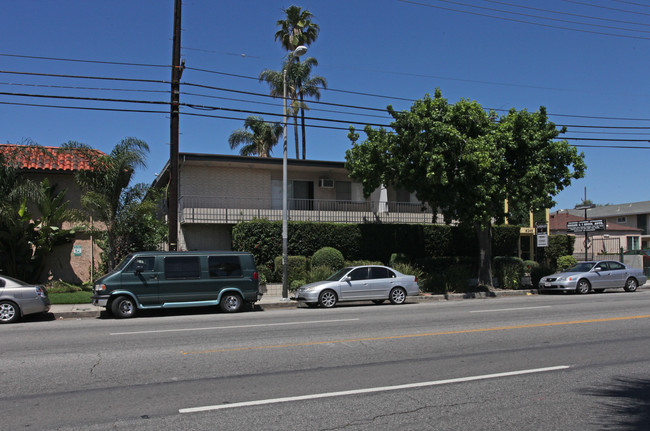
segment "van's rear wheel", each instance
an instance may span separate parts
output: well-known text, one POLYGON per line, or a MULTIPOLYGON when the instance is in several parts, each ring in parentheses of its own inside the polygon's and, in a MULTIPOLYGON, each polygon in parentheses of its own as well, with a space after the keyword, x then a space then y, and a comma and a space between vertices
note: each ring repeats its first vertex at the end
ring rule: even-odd
POLYGON ((237 312, 241 309, 242 305, 242 300, 241 296, 235 293, 227 293, 222 296, 220 303, 220 307, 223 312, 232 313, 237 312))
POLYGON ((125 296, 119 296, 112 302, 111 306, 111 310, 114 316, 119 319, 130 318, 134 317, 136 315, 137 307, 135 302, 132 298, 125 296))

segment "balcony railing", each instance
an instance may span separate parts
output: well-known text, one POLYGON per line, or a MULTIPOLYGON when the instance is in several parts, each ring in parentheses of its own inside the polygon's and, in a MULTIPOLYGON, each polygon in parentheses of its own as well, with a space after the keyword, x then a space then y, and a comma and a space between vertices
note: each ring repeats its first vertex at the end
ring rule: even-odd
MULTIPOLYGON (((435 224, 445 224, 442 215, 435 213, 427 206, 417 203, 362 201, 348 201, 305 199, 288 199, 288 220, 294 221, 332 222, 337 223, 364 223, 369 222, 435 224)), ((257 218, 277 221, 282 220, 282 199, 260 198, 213 197, 199 196, 183 196, 179 201, 179 219, 181 223, 216 223, 229 224, 247 221, 257 218)))

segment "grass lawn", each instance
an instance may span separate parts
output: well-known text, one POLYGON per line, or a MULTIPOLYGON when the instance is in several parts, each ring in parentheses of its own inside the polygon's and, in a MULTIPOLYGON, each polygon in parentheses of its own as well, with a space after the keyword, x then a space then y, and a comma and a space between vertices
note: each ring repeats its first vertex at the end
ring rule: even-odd
POLYGON ((91 303, 92 292, 88 291, 81 291, 77 292, 53 293, 48 293, 51 304, 80 304, 91 303))

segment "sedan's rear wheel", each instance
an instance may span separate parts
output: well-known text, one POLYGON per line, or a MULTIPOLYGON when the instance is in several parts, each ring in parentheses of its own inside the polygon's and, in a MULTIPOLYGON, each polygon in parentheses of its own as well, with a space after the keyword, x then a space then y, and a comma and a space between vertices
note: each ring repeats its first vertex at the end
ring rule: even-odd
POLYGON ((631 277, 627 279, 627 280, 624 287, 624 290, 628 292, 632 292, 636 291, 638 287, 638 283, 636 279, 631 277))
POLYGON ((580 279, 582 280, 579 280, 577 285, 576 288, 576 293, 581 294, 585 294, 589 292, 591 288, 589 281, 585 279, 580 279))
POLYGON ((0 323, 12 323, 19 319, 20 315, 20 311, 17 305, 12 302, 6 301, 2 301, 0 304, 0 323))
POLYGON ((319 296, 319 303, 322 307, 326 308, 330 308, 334 306, 335 305, 337 301, 337 297, 335 292, 330 290, 326 290, 322 292, 321 292, 319 296))
POLYGON ((390 302, 393 304, 403 304, 406 300, 406 296, 407 296, 406 292, 403 288, 399 287, 395 287, 397 288, 392 289, 389 296, 390 302))

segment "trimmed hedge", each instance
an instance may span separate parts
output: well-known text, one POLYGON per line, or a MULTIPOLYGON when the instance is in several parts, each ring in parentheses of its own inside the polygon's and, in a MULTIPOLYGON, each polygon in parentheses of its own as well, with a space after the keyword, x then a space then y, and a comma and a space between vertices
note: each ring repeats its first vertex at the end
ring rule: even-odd
MULTIPOLYGON (((304 256, 288 256, 287 281, 289 286, 294 280, 305 280, 309 270, 308 263, 308 259, 304 256)), ((274 275, 274 279, 281 282, 283 271, 282 256, 277 256, 274 262, 275 268, 274 275)))
MULTIPOLYGON (((406 255, 427 272, 430 262, 421 262, 421 260, 451 257, 463 257, 462 266, 476 267, 476 258, 478 254, 478 243, 475 231, 461 226, 431 225, 371 224, 346 224, 303 222, 288 222, 288 254, 294 256, 313 256, 316 251, 324 247, 333 247, 340 251, 347 261, 365 260, 388 263, 393 253, 406 255)), ((232 228, 233 250, 240 251, 248 251, 254 254, 259 271, 269 279, 274 278, 274 259, 282 254, 281 222, 272 222, 262 219, 257 219, 252 221, 239 223, 232 228)), ((493 255, 516 255, 519 241, 519 226, 493 226, 493 255)), ((547 255, 554 264, 557 257, 573 253, 573 238, 560 235, 551 235, 547 255), (556 249, 561 251, 556 257, 556 249)))
POLYGON ((343 254, 335 248, 331 247, 323 247, 315 252, 312 257, 311 260, 312 267, 319 267, 324 266, 329 268, 333 271, 343 268, 345 262, 343 254))

